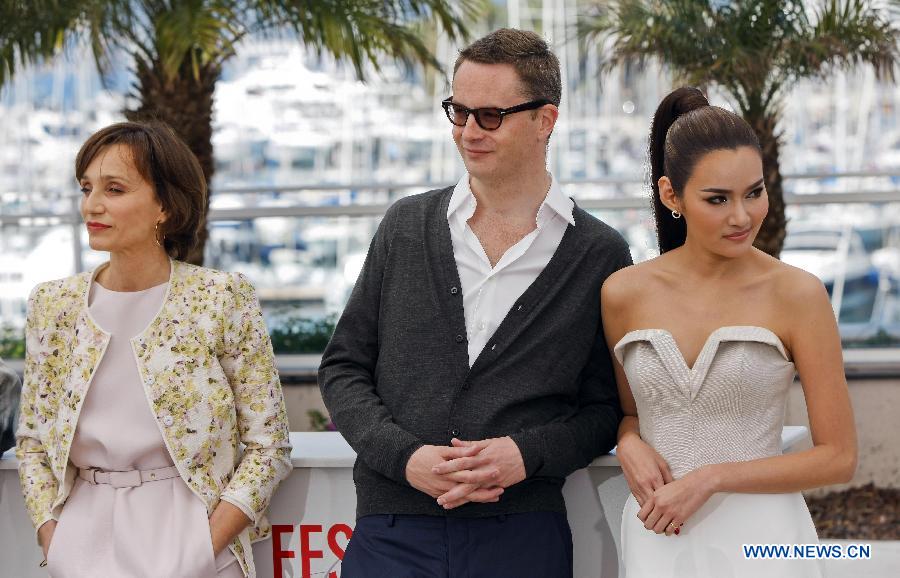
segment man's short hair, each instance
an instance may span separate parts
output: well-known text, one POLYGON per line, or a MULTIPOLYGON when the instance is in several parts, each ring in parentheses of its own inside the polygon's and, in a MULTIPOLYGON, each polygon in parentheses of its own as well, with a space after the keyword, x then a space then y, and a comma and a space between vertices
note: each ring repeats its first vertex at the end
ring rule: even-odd
POLYGON ((469 61, 484 64, 511 64, 518 74, 526 96, 530 100, 545 99, 558 106, 561 100, 561 77, 559 60, 551 51, 546 41, 534 32, 507 28, 502 28, 495 31, 477 40, 467 47, 460 51, 454 66, 454 75, 464 61, 469 61))

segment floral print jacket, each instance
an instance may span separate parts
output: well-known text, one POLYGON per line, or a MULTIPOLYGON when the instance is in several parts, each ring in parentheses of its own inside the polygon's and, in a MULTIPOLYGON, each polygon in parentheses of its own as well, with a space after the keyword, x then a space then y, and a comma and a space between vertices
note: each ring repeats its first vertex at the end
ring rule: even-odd
MULTIPOLYGON (((275 488, 291 471, 289 433, 285 407, 271 344, 254 289, 242 274, 220 272, 172 260, 168 291, 158 315, 142 333, 131 339, 135 360, 167 449, 183 480, 211 513, 222 498, 232 503, 253 519, 253 524, 239 535, 230 546, 246 576, 254 577, 251 542, 268 536, 270 527, 264 513, 275 488)), ((72 488, 76 473, 68 458, 83 401, 110 338, 92 319, 88 310, 89 289, 97 271, 37 285, 29 299, 26 332, 26 358, 16 453, 26 506, 36 528, 59 515, 72 488)))

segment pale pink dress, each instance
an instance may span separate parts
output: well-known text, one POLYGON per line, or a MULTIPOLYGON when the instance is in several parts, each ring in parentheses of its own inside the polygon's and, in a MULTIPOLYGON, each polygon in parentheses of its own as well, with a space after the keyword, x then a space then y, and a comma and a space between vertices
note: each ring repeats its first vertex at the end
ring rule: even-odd
MULTIPOLYGON (((205 504, 188 487, 179 476, 128 488, 119 488, 78 479, 63 509, 48 552, 48 570, 53 578, 118 577, 203 578, 208 577, 243 578, 243 573, 233 554, 226 548, 214 559, 205 504)), ((150 324, 162 305, 168 283, 138 292, 113 292, 94 282, 91 291, 89 310, 93 318, 112 338, 96 372, 81 410, 69 458, 76 467, 93 467, 113 471, 165 468, 173 464, 141 383, 130 341, 150 324)))

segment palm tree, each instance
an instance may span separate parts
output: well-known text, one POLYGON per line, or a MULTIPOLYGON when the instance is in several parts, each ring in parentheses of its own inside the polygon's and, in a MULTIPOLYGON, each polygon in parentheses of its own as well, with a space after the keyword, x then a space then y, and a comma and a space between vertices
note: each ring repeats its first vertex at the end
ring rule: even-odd
POLYGON ((754 129, 760 141, 770 209, 756 242, 757 247, 776 257, 780 254, 786 231, 782 178, 779 166, 780 131, 778 127, 784 99, 797 81, 804 78, 824 78, 834 70, 864 63, 872 66, 878 78, 893 80, 895 66, 900 59, 897 40, 900 30, 871 2, 860 0, 826 0, 811 6, 792 0, 620 0, 601 3, 579 27, 583 38, 611 43, 611 53, 604 64, 606 71, 620 65, 642 66, 652 58, 670 67, 676 82, 699 86, 715 85, 729 95, 742 115, 754 129))
MULTIPOLYGON (((397 58, 408 65, 418 62, 437 67, 438 63, 416 27, 426 22, 437 25, 453 40, 467 36, 466 22, 475 16, 482 0, 217 0, 0 0, 0 87, 21 65, 53 57, 84 38, 88 39, 100 72, 107 70, 109 50, 118 48, 132 55, 137 107, 124 113, 131 120, 151 118, 165 121, 181 135, 199 159, 208 183, 213 176, 212 117, 214 90, 225 62, 234 55, 237 44, 251 34, 293 34, 302 43, 320 54, 326 53, 351 63, 360 79, 369 64, 377 70, 381 57, 397 58)), ((204 226, 200 246, 188 260, 200 264, 207 235, 204 226)))

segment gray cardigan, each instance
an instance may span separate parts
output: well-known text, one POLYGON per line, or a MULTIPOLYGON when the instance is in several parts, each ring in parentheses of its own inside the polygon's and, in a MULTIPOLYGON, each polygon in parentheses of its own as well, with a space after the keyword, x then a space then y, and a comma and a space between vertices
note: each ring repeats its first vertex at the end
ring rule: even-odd
POLYGON ((575 227, 569 225, 555 254, 538 277, 518 299, 470 369, 468 358, 462 294, 446 214, 453 187, 400 199, 388 210, 372 241, 364 267, 322 359, 317 380, 334 423, 358 455, 354 470, 358 517, 373 514, 415 514, 473 517, 536 511, 566 512, 561 490, 566 476, 613 448, 621 413, 611 362, 601 326, 599 300, 601 284, 613 272, 632 263, 627 245, 617 232, 576 206, 574 210, 575 227), (526 480, 507 489, 498 503, 470 504, 446 512, 434 499, 410 486, 404 476, 409 457, 423 444, 448 445, 453 437, 476 440, 510 435, 517 444, 525 462, 526 480))

